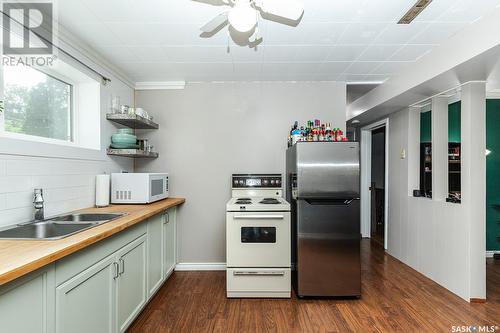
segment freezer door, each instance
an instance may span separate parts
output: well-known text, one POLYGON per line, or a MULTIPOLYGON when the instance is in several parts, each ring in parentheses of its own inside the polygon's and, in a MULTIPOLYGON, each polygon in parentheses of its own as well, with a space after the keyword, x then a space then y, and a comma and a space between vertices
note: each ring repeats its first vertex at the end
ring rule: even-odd
POLYGON ((296 158, 297 162, 297 196, 299 199, 306 198, 359 198, 359 175, 360 171, 359 160, 359 144, 355 142, 309 142, 297 144, 296 158))
POLYGON ((297 261, 293 279, 297 295, 302 296, 357 296, 361 295, 360 264, 360 209, 359 200, 326 199, 320 200, 308 200, 297 200, 297 237, 295 241, 297 261))

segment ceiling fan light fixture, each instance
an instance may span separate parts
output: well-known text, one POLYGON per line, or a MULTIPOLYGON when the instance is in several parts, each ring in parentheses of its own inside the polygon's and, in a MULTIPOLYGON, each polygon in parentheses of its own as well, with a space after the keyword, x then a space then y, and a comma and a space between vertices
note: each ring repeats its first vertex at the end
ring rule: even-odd
POLYGON ((231 26, 236 30, 243 33, 251 31, 255 27, 257 23, 256 11, 251 5, 250 0, 240 0, 235 3, 234 7, 230 10, 228 16, 228 20, 231 26))

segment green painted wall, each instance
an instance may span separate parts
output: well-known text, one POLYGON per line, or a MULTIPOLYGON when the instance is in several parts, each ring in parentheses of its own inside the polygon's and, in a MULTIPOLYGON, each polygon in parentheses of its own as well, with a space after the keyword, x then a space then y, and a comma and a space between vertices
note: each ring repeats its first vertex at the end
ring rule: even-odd
POLYGON ((448 112, 448 134, 449 142, 454 142, 458 143, 461 142, 461 102, 459 101, 449 105, 448 112))
POLYGON ((487 171, 487 196, 486 203, 487 229, 486 242, 487 250, 492 251, 500 251, 500 244, 499 240, 500 236, 500 100, 487 100, 486 128, 487 140, 487 149, 492 152, 486 157, 487 171))
POLYGON ((432 117, 431 111, 427 111, 429 112, 423 112, 421 113, 420 126, 420 139, 421 143, 427 142, 431 142, 432 140, 431 121, 432 121, 431 117, 432 117))

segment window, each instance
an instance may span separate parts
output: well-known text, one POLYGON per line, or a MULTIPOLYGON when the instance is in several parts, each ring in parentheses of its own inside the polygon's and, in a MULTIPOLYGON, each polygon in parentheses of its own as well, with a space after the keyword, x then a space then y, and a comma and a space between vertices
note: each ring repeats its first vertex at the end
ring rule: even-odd
POLYGON ((457 203, 461 202, 461 102, 459 101, 449 105, 448 110, 448 184, 448 190, 449 196, 447 201, 457 203))
POLYGON ((428 198, 432 198, 432 114, 430 110, 426 112, 422 112, 420 116, 420 195, 428 198))
POLYGON ((4 130, 7 132, 72 142, 73 138, 73 85, 31 67, 25 66, 4 66, 4 130))

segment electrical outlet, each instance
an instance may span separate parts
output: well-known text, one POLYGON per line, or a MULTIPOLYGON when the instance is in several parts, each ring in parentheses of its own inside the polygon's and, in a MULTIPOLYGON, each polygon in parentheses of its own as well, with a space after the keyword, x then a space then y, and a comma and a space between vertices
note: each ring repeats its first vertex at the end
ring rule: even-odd
POLYGON ((406 151, 404 148, 401 150, 400 157, 401 159, 405 159, 406 157, 406 151))

